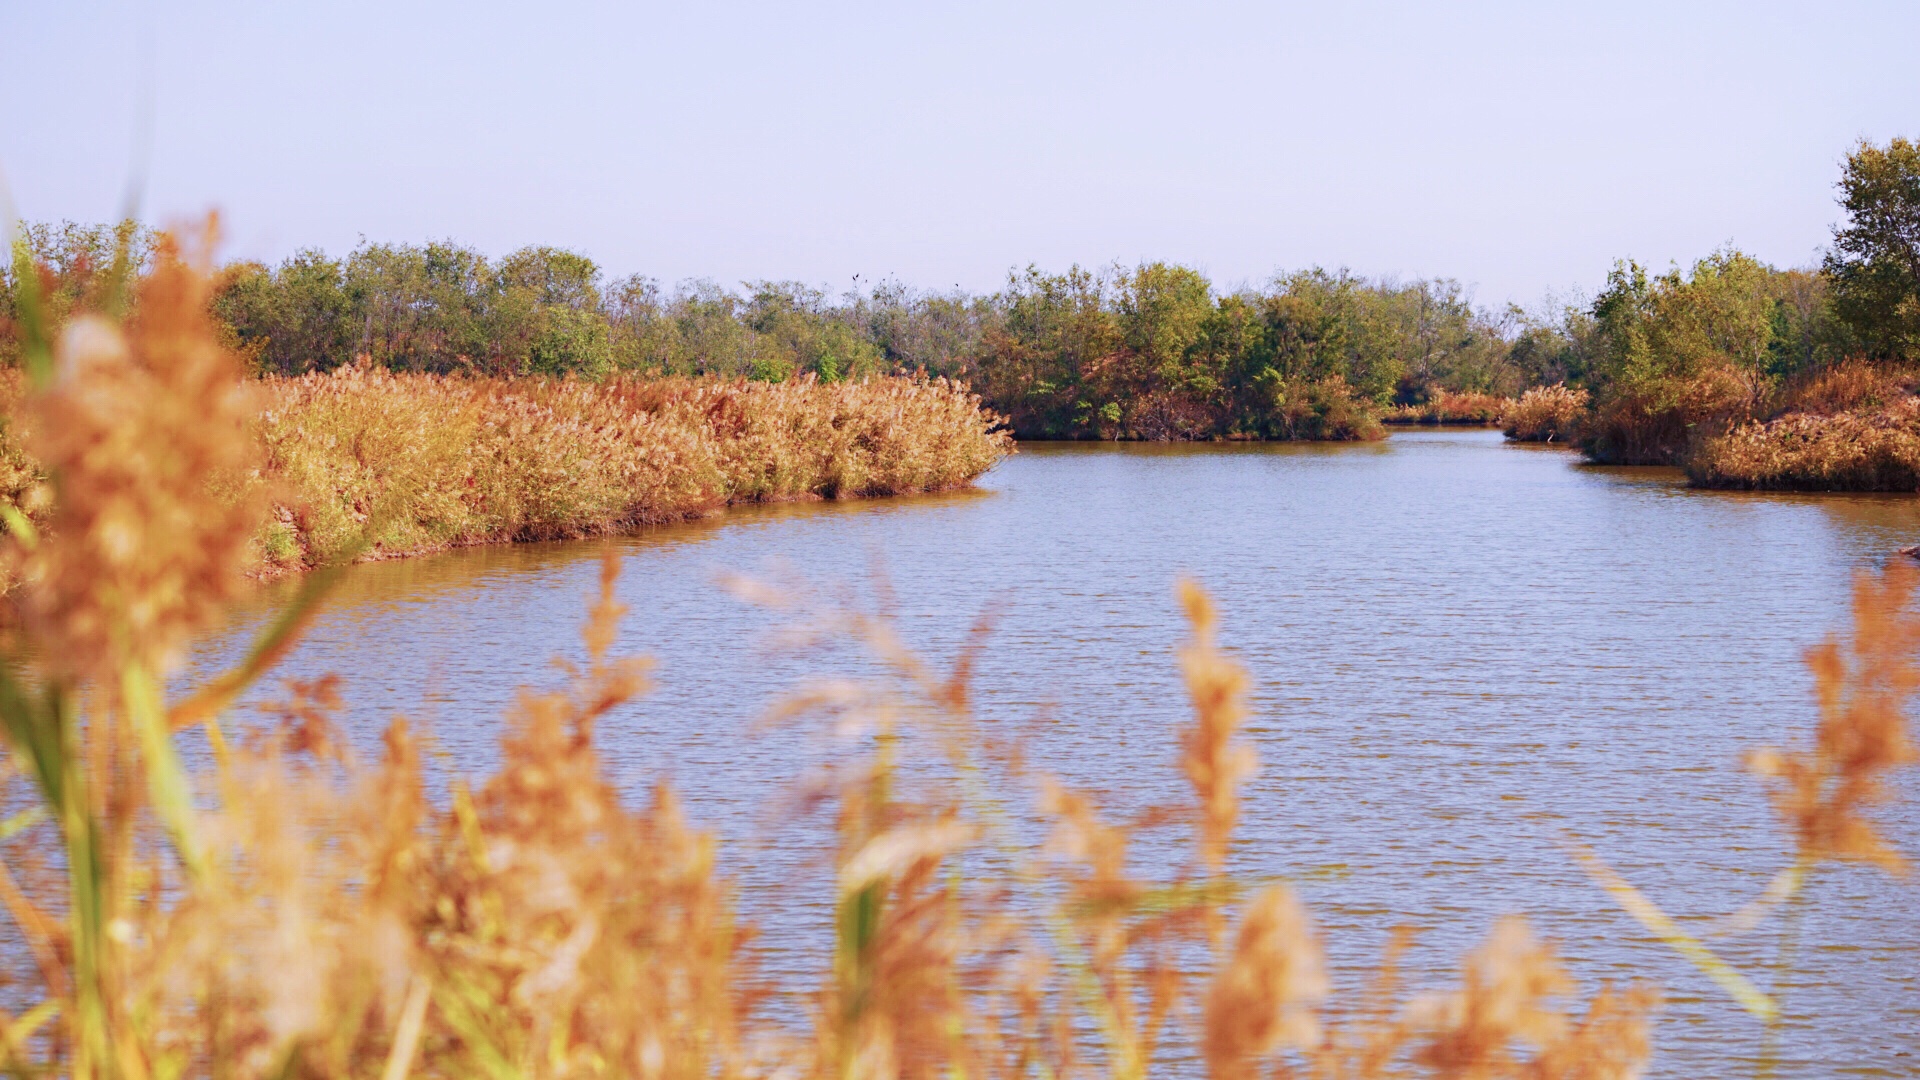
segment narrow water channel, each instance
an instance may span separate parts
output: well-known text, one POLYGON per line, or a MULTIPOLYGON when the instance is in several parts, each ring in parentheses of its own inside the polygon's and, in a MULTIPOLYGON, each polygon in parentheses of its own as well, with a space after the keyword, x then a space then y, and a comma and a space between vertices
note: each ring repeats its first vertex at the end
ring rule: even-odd
MULTIPOLYGON (((907 638, 934 659, 950 659, 983 609, 1000 615, 975 677, 981 714, 1031 731, 1034 760, 1120 809, 1181 798, 1172 731, 1186 715, 1173 652, 1184 631, 1171 589, 1182 574, 1204 582, 1222 607, 1222 641, 1253 672, 1259 773, 1249 787, 1233 865, 1237 873, 1287 875, 1314 909, 1341 980, 1359 980, 1395 923, 1421 927, 1413 981, 1438 985, 1499 914, 1521 912, 1556 941, 1584 989, 1643 976, 1665 988, 1654 1076, 1751 1076, 1762 1028, 1595 889, 1557 842, 1579 836, 1678 918, 1722 915, 1757 893, 1783 863, 1784 847, 1758 784, 1740 768, 1746 750, 1805 738, 1815 715, 1802 652, 1845 624, 1851 576, 1920 538, 1920 504, 1910 497, 1725 494, 1687 490, 1673 471, 1590 468, 1560 450, 1504 446, 1496 432, 1407 432, 1375 446, 1026 446, 967 495, 754 508, 621 539, 626 648, 657 657, 657 692, 608 719, 601 736, 615 775, 637 793, 664 774, 684 792, 691 817, 723 834, 748 914, 793 948, 768 957, 773 973, 800 968, 825 925, 831 886, 798 852, 819 825, 769 812, 815 751, 809 729, 754 730, 767 705, 807 676, 864 670, 851 650, 782 654, 769 641, 784 618, 736 601, 715 584, 723 570, 788 575, 871 598, 882 567, 907 638)), ((575 656, 601 543, 483 548, 357 568, 282 673, 344 675, 350 730, 371 750, 386 719, 401 712, 431 725, 442 771, 480 775, 492 766, 498 717, 518 686, 554 684, 553 656, 575 656)), ((1920 1075, 1920 944, 1920 894, 1872 869, 1843 868, 1816 879, 1799 924, 1798 962, 1786 985, 1785 1075, 1920 1075)), ((1881 817, 1896 844, 1920 857, 1920 787, 1911 775, 1881 817)), ((1768 982, 1778 924, 1718 947, 1768 982)), ((280 584, 197 661, 216 663, 288 586, 280 584)))

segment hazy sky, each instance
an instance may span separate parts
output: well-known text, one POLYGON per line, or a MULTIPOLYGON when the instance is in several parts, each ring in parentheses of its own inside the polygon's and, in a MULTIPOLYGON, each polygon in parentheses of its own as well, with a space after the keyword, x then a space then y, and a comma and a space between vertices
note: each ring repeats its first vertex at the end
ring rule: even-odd
POLYGON ((703 1, 672 3, 168 2, 0 0, 0 165, 23 218, 109 220, 121 204, 144 110, 153 117, 143 216, 161 222, 218 206, 228 221, 228 255, 275 259, 306 245, 344 254, 360 240, 458 239, 496 255, 532 242, 583 250, 612 273, 641 271, 663 278, 795 278, 836 288, 889 275, 925 287, 995 288, 1010 266, 1172 259, 1200 267, 1228 286, 1315 263, 1375 274, 1458 277, 1489 304, 1596 286, 1615 257, 1687 262, 1730 240, 1779 265, 1812 261, 1836 217, 1832 187, 1842 155, 1860 137, 1920 136, 1920 3, 1175 3, 787 4, 703 1))

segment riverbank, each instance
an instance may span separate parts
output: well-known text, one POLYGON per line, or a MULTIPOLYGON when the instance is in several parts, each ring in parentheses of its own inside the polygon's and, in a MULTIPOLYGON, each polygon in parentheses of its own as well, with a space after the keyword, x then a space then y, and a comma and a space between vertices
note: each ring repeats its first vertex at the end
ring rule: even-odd
MULTIPOLYGON (((256 400, 261 461, 251 477, 215 479, 231 495, 257 496, 265 512, 256 537, 255 570, 268 575, 304 570, 342 557, 393 558, 476 544, 576 538, 693 517, 737 503, 883 496, 950 490, 967 485, 1013 450, 1011 440, 966 389, 942 379, 880 378, 832 384, 805 377, 777 384, 714 378, 617 378, 594 383, 563 379, 442 377, 355 366, 327 373, 249 383, 256 400)), ((17 419, 0 449, 0 492, 32 512, 39 468, 20 447, 17 419)), ((17 378, 7 384, 8 405, 19 395, 17 378)))
POLYGON ((1920 399, 1909 398, 1875 409, 1864 409, 1829 415, 1799 413, 1739 425, 1724 436, 1707 440, 1684 464, 1691 482, 1700 487, 1813 491, 1920 492, 1920 399))
POLYGON ((1917 492, 1920 483, 1920 376, 1902 366, 1850 361, 1768 385, 1717 372, 1687 380, 1669 380, 1614 393, 1576 421, 1581 448, 1591 461, 1608 464, 1670 464, 1682 467, 1695 487, 1757 490, 1917 492))

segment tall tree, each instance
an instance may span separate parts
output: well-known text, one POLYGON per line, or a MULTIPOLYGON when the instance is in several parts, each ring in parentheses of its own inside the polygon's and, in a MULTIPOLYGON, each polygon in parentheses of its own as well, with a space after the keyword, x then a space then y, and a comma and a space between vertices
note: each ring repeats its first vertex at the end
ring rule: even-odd
POLYGON ((1864 140, 1848 157, 1840 184, 1842 205, 1849 220, 1835 232, 1833 247, 1824 264, 1832 280, 1835 311, 1870 357, 1878 359, 1920 359, 1920 144, 1896 137, 1883 148, 1864 140))

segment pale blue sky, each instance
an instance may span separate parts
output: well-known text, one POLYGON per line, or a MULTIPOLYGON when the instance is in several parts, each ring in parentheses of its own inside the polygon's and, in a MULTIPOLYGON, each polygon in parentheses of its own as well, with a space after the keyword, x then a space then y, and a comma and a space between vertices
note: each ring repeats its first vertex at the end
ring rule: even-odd
POLYGON ((108 220, 121 202, 148 67, 154 122, 145 216, 162 221, 217 205, 227 216, 230 255, 276 259, 304 245, 344 253, 358 241, 453 237, 495 254, 536 242, 587 252, 611 272, 720 279, 795 278, 833 287, 891 275, 921 286, 994 289, 1010 266, 1171 259, 1201 267, 1227 286, 1314 263, 1377 274, 1456 276, 1489 305, 1598 284, 1614 257, 1690 261, 1728 240, 1780 265, 1813 260, 1837 215, 1831 191, 1841 157, 1858 137, 1920 136, 1920 3, 1298 4, 491 3, 0 0, 0 164, 22 216, 108 220))

